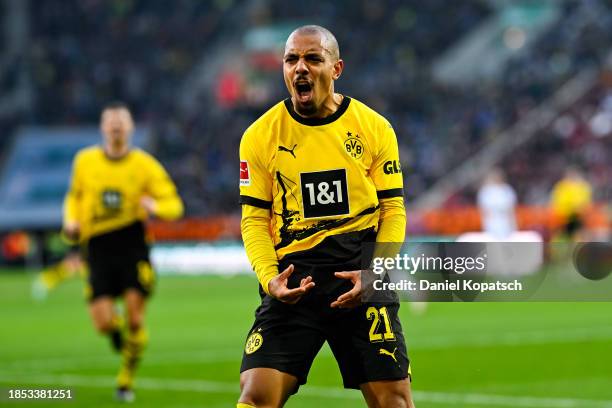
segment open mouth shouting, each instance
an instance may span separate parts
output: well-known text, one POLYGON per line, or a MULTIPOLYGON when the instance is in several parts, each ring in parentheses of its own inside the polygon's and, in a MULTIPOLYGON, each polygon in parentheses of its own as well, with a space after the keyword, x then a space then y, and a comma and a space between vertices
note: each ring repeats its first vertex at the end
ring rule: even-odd
POLYGON ((312 83, 305 79, 297 79, 294 84, 296 101, 301 104, 308 104, 312 102, 313 94, 313 88, 312 83))

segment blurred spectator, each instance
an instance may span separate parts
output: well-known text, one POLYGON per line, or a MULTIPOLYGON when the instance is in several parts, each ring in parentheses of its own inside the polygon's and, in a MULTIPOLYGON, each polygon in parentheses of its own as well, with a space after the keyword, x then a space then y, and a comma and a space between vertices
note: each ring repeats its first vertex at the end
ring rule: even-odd
POLYGON ((515 207, 517 203, 517 198, 514 189, 505 181, 505 177, 501 169, 493 169, 493 171, 488 175, 478 192, 477 199, 478 206, 480 210, 483 227, 483 231, 491 235, 494 239, 504 240, 517 230, 517 226, 515 212, 515 207))

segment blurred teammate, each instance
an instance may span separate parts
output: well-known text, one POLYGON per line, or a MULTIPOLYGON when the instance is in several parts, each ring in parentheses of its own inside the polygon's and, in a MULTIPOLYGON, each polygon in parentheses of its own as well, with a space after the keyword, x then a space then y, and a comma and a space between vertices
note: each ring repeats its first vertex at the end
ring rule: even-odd
POLYGON ((250 126, 243 136, 240 148, 240 198, 242 206, 242 234, 247 254, 259 280, 262 300, 246 342, 241 369, 241 394, 237 407, 280 407, 304 383, 313 360, 326 340, 338 361, 345 388, 361 389, 369 407, 412 407, 409 377, 409 362, 398 314, 399 304, 361 303, 361 252, 363 242, 403 242, 406 222, 403 200, 403 184, 395 133, 387 120, 360 102, 334 92, 334 81, 340 77, 343 67, 336 38, 327 30, 318 26, 305 26, 293 31, 286 43, 284 57, 284 79, 291 97, 276 105, 250 126))
POLYGON ((551 194, 551 205, 554 213, 562 218, 563 222, 563 233, 568 239, 573 240, 579 239, 582 232, 585 212, 592 203, 592 190, 590 185, 579 170, 575 167, 569 167, 565 172, 564 177, 555 184, 551 194))
POLYGON ((142 150, 131 147, 131 137, 134 126, 131 114, 127 106, 121 103, 112 103, 102 110, 100 127, 103 137, 103 145, 83 149, 75 156, 70 186, 64 204, 64 231, 67 236, 82 243, 89 269, 89 289, 90 313, 96 328, 102 334, 109 335, 116 350, 122 353, 122 361, 117 380, 117 398, 128 402, 135 398, 132 390, 135 370, 148 338, 144 326, 145 302, 153 288, 155 277, 149 261, 149 246, 146 239, 144 222, 150 215, 170 220, 179 218, 183 212, 182 202, 171 179, 157 160, 142 150), (122 328, 123 318, 114 311, 114 299, 121 296, 125 303, 127 326, 122 328))
POLYGON ((494 169, 487 176, 477 195, 477 202, 481 215, 483 226, 483 231, 490 235, 494 239, 499 240, 503 240, 507 238, 516 231, 516 223, 515 208, 517 200, 515 191, 510 185, 506 183, 503 172, 499 169, 494 169))

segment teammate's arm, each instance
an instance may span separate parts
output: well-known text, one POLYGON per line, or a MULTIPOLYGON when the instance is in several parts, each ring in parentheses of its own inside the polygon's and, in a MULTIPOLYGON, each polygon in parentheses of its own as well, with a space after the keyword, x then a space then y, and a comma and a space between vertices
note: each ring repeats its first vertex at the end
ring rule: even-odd
POLYGON ((79 238, 80 230, 79 205, 82 195, 82 164, 78 153, 73 162, 71 178, 70 177, 69 187, 64 199, 63 208, 63 232, 69 243, 75 243, 79 238))
POLYGON ((165 220, 174 220, 179 218, 183 215, 184 209, 182 201, 178 194, 175 186, 168 174, 161 164, 152 158, 148 165, 150 172, 150 176, 147 190, 151 196, 145 196, 141 198, 141 205, 146 209, 148 213, 165 220))

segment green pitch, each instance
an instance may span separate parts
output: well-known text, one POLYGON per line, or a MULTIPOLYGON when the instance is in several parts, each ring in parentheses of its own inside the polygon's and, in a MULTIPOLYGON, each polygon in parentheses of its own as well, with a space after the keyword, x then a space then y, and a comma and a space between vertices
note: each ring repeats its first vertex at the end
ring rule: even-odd
MULTIPOLYGON (((473 407, 478 408, 519 407, 611 408, 612 401, 612 303, 488 303, 456 304, 432 304, 421 314, 413 312, 407 303, 402 305, 401 315, 413 365, 415 400, 419 408, 473 407)), ((238 371, 245 338, 258 302, 255 278, 248 276, 228 277, 162 277, 147 314, 151 340, 137 379, 137 407, 234 407, 239 392, 238 371)), ((36 303, 30 299, 30 275, 0 271, 0 406, 103 407, 118 406, 113 400, 114 378, 119 358, 112 354, 108 340, 94 333, 81 294, 83 285, 77 280, 69 281, 50 294, 46 302, 36 303), (7 400, 8 388, 73 389, 72 402, 11 402, 7 400)), ((324 348, 312 368, 307 386, 302 387, 298 395, 291 398, 286 407, 365 407, 358 392, 343 390, 337 367, 329 349, 324 348)))

